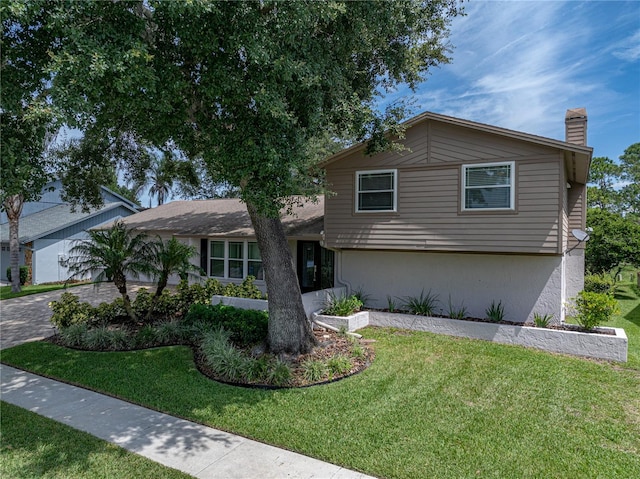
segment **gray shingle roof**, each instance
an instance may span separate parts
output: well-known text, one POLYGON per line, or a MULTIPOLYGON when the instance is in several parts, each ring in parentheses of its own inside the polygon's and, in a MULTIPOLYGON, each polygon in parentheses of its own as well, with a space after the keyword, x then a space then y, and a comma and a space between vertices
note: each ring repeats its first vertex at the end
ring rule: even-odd
MULTIPOLYGON (((108 203, 97 209, 84 213, 78 209, 73 213, 71 206, 67 204, 56 205, 41 211, 20 218, 19 223, 19 243, 29 242, 47 235, 59 230, 78 223, 99 213, 105 211, 122 206, 126 206, 131 209, 128 205, 119 202, 117 203, 108 203)), ((0 242, 9 242, 9 222, 0 225, 0 242)))
MULTIPOLYGON (((151 232, 164 233, 169 233, 180 236, 254 236, 254 231, 245 204, 238 199, 216 199, 206 200, 174 201, 127 217, 122 220, 126 225, 133 228, 151 232)), ((305 201, 302 206, 294 206, 291 215, 285 215, 282 220, 287 236, 319 236, 324 226, 324 197, 319 197, 318 202, 305 201)))

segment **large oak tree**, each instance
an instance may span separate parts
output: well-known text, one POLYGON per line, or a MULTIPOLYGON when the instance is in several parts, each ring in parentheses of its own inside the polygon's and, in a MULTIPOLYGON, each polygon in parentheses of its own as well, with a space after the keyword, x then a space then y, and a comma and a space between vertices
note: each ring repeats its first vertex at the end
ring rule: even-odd
POLYGON ((297 354, 309 351, 315 342, 303 309, 293 262, 280 220, 293 195, 313 196, 323 191, 310 149, 322 136, 347 137, 370 141, 374 148, 385 142, 383 131, 402 116, 402 109, 393 108, 380 115, 374 109, 376 96, 401 83, 412 87, 424 80, 429 68, 448 61, 448 22, 461 11, 456 0, 367 2, 265 1, 248 2, 104 1, 63 2, 30 0, 12 11, 16 23, 43 32, 43 38, 56 37, 49 45, 35 44, 34 48, 48 48, 47 67, 51 75, 53 102, 67 113, 67 121, 91 134, 115 140, 123 134, 139 138, 163 150, 173 149, 188 158, 203 160, 209 175, 238 189, 250 215, 263 260, 270 306, 269 345, 272 352, 297 354))

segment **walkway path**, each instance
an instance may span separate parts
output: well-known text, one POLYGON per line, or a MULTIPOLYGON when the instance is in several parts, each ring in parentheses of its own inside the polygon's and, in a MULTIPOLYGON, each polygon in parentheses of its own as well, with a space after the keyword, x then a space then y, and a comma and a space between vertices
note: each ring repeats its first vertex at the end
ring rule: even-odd
MULTIPOLYGON (((121 400, 22 371, 5 365, 0 365, 0 394, 2 400, 84 431, 162 464, 185 472, 197 478, 220 479, 316 478, 321 479, 374 479, 369 476, 298 454, 144 408, 121 400)), ((51 313, 47 306, 49 301, 59 298, 62 292, 53 292, 0 301, 0 332, 3 348, 50 335, 53 331, 47 323, 51 313)), ((92 286, 81 286, 71 290, 86 300, 90 297, 96 304, 118 294, 113 285, 102 285, 96 292, 92 286)))

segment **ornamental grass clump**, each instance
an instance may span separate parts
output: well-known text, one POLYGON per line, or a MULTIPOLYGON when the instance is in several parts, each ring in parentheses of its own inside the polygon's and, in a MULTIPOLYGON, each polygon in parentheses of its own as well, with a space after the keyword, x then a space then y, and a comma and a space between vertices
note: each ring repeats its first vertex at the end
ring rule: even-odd
POLYGON ((613 315, 618 314, 619 310, 617 302, 611 294, 581 291, 575 299, 575 304, 574 308, 576 313, 574 317, 578 324, 585 329, 590 331, 605 322, 609 321, 613 315))
POLYGON ((363 303, 356 295, 348 296, 337 296, 333 294, 330 294, 327 302, 324 308, 324 314, 331 316, 337 316, 344 317, 349 316, 359 311, 363 307, 363 303))
POLYGON ((439 302, 439 296, 429 290, 426 294, 424 290, 422 290, 419 296, 408 296, 404 298, 405 304, 406 307, 411 314, 427 316, 432 316, 436 314, 437 309, 439 302))
POLYGON ((505 315, 504 308, 501 301, 499 301, 496 304, 493 300, 491 304, 485 311, 487 319, 492 322, 501 322, 504 318, 505 315))

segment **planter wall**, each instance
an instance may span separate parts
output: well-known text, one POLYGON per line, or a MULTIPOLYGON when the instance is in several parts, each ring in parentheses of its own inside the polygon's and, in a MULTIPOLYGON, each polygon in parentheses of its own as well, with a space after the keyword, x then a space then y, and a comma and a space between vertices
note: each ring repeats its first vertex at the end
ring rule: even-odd
POLYGON ((616 334, 603 334, 540 328, 525 326, 504 325, 444 318, 437 318, 385 312, 371 311, 369 315, 369 324, 373 326, 393 327, 444 334, 461 337, 487 340, 499 343, 525 346, 554 352, 625 362, 627 361, 628 339, 623 329, 617 328, 599 328, 600 331, 608 331, 616 334))
POLYGON ((337 328, 345 327, 350 332, 363 328, 370 324, 370 313, 367 311, 363 311, 347 317, 332 316, 314 313, 313 315, 313 319, 337 328))
POLYGON ((255 310, 268 311, 268 300, 253 299, 232 297, 217 295, 213 295, 211 302, 214 305, 221 303, 225 305, 232 306, 237 308, 255 310))

